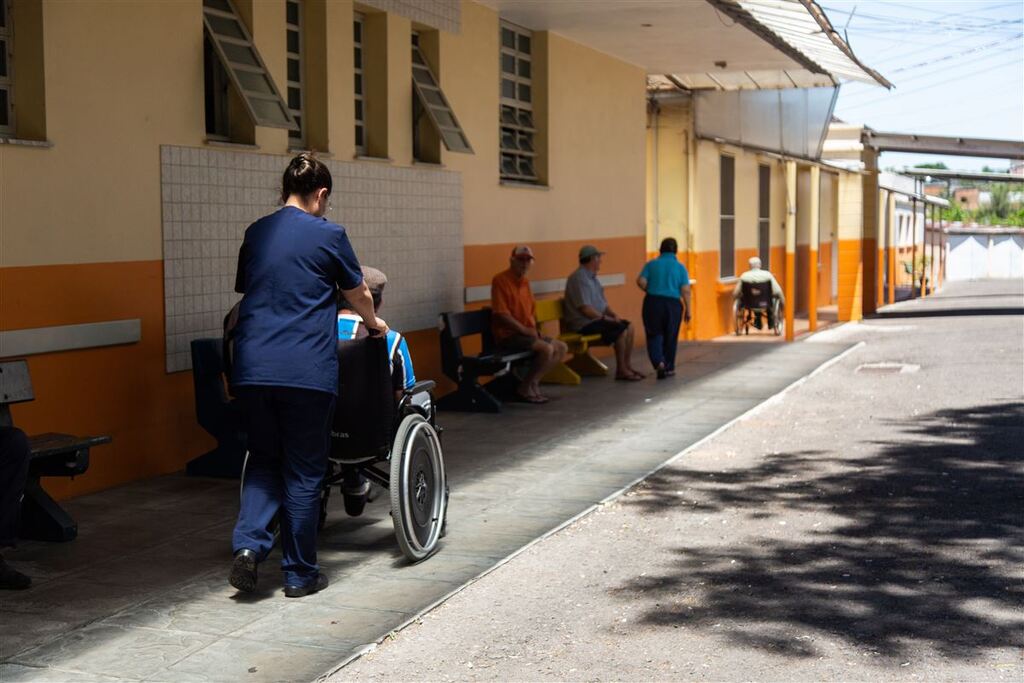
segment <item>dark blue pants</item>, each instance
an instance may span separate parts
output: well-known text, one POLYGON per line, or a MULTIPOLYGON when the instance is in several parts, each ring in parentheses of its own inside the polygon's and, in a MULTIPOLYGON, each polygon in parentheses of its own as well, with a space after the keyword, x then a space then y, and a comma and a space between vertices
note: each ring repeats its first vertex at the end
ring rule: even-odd
POLYGON ((28 440, 24 432, 14 427, 0 427, 0 548, 7 546, 14 547, 19 531, 19 523, 21 504, 31 454, 28 440))
POLYGON ((244 474, 239 517, 233 533, 233 550, 250 549, 263 561, 273 545, 272 520, 279 512, 282 567, 286 584, 308 586, 315 582, 319 569, 317 562, 317 533, 321 485, 327 469, 329 449, 329 431, 336 397, 329 393, 298 388, 267 386, 244 386, 237 389, 247 419, 249 456, 244 474))
POLYGON ((675 367, 675 359, 680 325, 682 318, 682 305, 680 299, 650 295, 646 295, 643 301, 642 313, 648 353, 652 366, 656 369, 663 363, 666 370, 673 371, 675 367))

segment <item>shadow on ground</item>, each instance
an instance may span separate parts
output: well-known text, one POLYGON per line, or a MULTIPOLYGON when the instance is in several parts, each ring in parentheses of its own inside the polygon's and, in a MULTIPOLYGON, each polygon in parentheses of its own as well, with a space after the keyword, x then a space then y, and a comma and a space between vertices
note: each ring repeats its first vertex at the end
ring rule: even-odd
POLYGON ((1004 402, 958 410, 944 410, 902 423, 899 443, 873 443, 869 455, 825 454, 813 451, 781 453, 767 457, 760 466, 732 473, 670 470, 651 478, 651 490, 630 500, 652 514, 679 507, 681 489, 696 511, 715 512, 736 509, 752 518, 786 515, 793 531, 711 548, 678 547, 678 566, 668 574, 642 576, 613 592, 622 599, 642 599, 652 605, 643 618, 649 625, 712 630, 736 644, 794 657, 815 656, 814 633, 891 657, 906 655, 910 644, 926 645, 945 657, 971 661, 985 648, 1024 647, 1024 593, 1019 569, 1024 558, 1024 402, 1004 402))

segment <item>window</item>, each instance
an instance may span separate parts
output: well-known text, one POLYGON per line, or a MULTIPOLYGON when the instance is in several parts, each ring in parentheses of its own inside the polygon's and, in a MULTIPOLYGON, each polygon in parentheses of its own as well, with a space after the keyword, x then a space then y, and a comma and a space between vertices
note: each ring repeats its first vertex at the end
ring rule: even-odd
POLYGON ((212 43, 208 36, 204 36, 204 72, 206 133, 211 139, 226 140, 230 139, 229 111, 230 83, 227 73, 216 54, 212 43))
POLYGON ((735 271, 735 160, 732 156, 721 155, 720 163, 720 278, 734 277, 735 271))
POLYGON ((287 61, 287 98, 288 108, 296 124, 296 128, 289 130, 289 139, 294 145, 301 146, 305 145, 305 133, 303 127, 304 101, 303 84, 304 79, 303 60, 303 6, 300 0, 286 0, 286 39, 287 61))
POLYGON ((500 175, 501 179, 531 182, 538 182, 534 136, 536 132, 533 109, 532 54, 532 34, 524 29, 502 21, 500 28, 500 54, 501 64, 500 93, 500 175))
POLYGON ((0 0, 0 134, 14 134, 13 87, 13 80, 11 72, 12 42, 13 35, 8 6, 10 0, 0 0))
MULTIPOLYGON (((216 55, 224 73, 240 97, 242 103, 255 125, 297 130, 298 127, 253 43, 246 27, 228 0, 203 0, 203 13, 204 27, 212 55, 216 55)), ((207 105, 208 123, 210 109, 227 111, 227 104, 215 100, 212 107, 207 105)), ((207 94, 219 97, 219 92, 207 81, 207 94)), ((215 70, 209 68, 208 75, 215 70)))
POLYGON ((768 270, 770 266, 770 257, 771 253, 770 244, 771 233, 770 228, 770 200, 771 168, 767 165, 759 165, 758 216, 758 241, 759 255, 764 269, 768 270))
POLYGON ((412 76, 413 86, 422 112, 426 114, 446 148, 451 152, 472 153, 473 151, 460 125, 443 92, 438 85, 437 80, 419 45, 419 36, 413 33, 412 48, 412 76))
POLYGON ((363 156, 367 154, 365 115, 365 74, 363 60, 364 15, 355 14, 353 29, 354 51, 354 66, 355 72, 354 76, 355 116, 355 146, 358 155, 363 156))

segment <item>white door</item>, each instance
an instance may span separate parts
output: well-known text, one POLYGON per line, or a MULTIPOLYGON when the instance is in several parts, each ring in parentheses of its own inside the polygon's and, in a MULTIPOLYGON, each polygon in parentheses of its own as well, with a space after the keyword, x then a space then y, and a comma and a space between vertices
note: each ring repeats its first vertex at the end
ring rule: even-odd
POLYGON ((946 266, 946 280, 965 280, 980 279, 987 276, 988 269, 987 236, 965 235, 950 235, 949 240, 949 248, 946 266))

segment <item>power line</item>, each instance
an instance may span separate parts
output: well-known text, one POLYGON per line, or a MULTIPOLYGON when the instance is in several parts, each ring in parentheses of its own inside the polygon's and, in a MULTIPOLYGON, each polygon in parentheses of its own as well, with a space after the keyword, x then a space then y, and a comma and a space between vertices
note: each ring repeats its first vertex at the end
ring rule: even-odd
POLYGON ((1013 37, 1004 39, 985 44, 986 45, 977 46, 961 52, 945 56, 935 60, 931 60, 908 66, 901 67, 890 72, 892 74, 899 73, 944 62, 1004 44, 1012 41, 1016 42, 1019 39, 1015 36, 1013 37))
MULTIPOLYGON (((1003 56, 1001 52, 994 54, 985 54, 963 61, 955 66, 947 67, 940 67, 939 69, 922 72, 904 79, 902 84, 915 83, 923 79, 929 78, 938 74, 948 77, 950 71, 955 72, 962 68, 975 65, 997 57, 1003 56)), ((874 94, 874 90, 849 93, 848 94, 856 98, 874 94)), ((871 101, 879 101, 886 98, 879 98, 871 101)), ((897 94, 901 92, 901 90, 897 90, 897 94)), ((861 106, 860 103, 854 106, 861 106)))
MULTIPOLYGON (((952 78, 948 78, 944 81, 940 82, 932 83, 914 89, 893 93, 889 96, 854 104, 844 107, 844 110, 861 108, 867 106, 873 105, 893 97, 903 96, 919 92, 938 85, 942 85, 965 78, 977 75, 973 73, 969 73, 952 78)), ((1020 60, 1016 58, 1013 60, 989 67, 993 70, 1008 66, 1020 64, 1020 60)))

